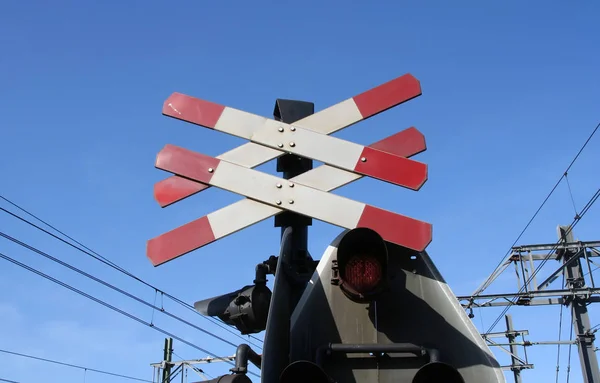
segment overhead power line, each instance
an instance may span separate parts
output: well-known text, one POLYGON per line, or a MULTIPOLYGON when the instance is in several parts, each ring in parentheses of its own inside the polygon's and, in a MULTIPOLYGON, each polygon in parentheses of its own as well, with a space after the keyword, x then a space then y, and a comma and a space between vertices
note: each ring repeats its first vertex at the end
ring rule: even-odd
MULTIPOLYGON (((22 263, 0 252, 0 258, 1 258, 42 277, 87 298, 108 308, 139 323, 143 324, 167 336, 209 355, 216 359, 221 360, 233 366, 236 366, 232 362, 217 355, 188 341, 150 323, 130 313, 116 307, 102 300, 84 292, 68 284, 50 276, 32 267, 22 263)), ((248 370, 248 374, 251 374, 259 378, 259 375, 248 370)))
MULTIPOLYGON (((509 303, 503 310, 486 332, 487 333, 491 332, 503 317, 519 298, 519 296, 536 276, 559 246, 562 240, 557 241, 557 242, 540 263, 540 264, 525 282, 509 303)), ((600 187, 588 201, 579 214, 576 215, 572 223, 568 227, 568 231, 565 235, 569 234, 586 214, 597 200, 600 198, 600 187)))
POLYGON ((21 383, 16 381, 6 379, 0 378, 0 382, 16 383, 21 383))
MULTIPOLYGON (((558 180, 523 229, 519 234, 504 256, 502 257, 492 273, 486 280, 472 295, 474 297, 482 293, 494 279, 497 272, 498 272, 505 260, 511 252, 513 247, 514 247, 545 205, 558 186, 567 175, 569 171, 600 127, 600 123, 598 123, 586 140, 582 146, 558 180)), ((472 304, 472 300, 468 306, 469 308, 472 304)))
MULTIPOLYGON (((0 195, 1 199, 47 226, 53 230, 77 244, 76 245, 68 241, 24 218, 4 208, 0 207, 2 211, 41 231, 83 253, 104 264, 151 288, 198 315, 237 337, 257 347, 261 348, 261 346, 252 342, 233 331, 225 325, 213 318, 204 316, 197 311, 193 306, 182 300, 147 282, 96 252, 46 221, 17 204, 4 196, 0 195)), ((251 335, 248 337, 260 342, 264 342, 260 339, 251 335)))
POLYGON ((98 373, 126 379, 152 383, 152 381, 150 380, 139 378, 134 377, 102 370, 67 363, 49 359, 34 356, 25 354, 19 353, 12 351, 0 349, 0 352, 21 357, 32 359, 49 363, 51 363, 69 367, 98 373))
POLYGON ((109 283, 86 272, 85 272, 78 268, 56 258, 51 255, 21 241, 5 233, 0 231, 0 236, 13 242, 50 260, 74 271, 105 286, 149 307, 162 313, 176 320, 215 338, 234 347, 237 347, 237 345, 211 332, 193 324, 188 321, 150 303, 109 283))

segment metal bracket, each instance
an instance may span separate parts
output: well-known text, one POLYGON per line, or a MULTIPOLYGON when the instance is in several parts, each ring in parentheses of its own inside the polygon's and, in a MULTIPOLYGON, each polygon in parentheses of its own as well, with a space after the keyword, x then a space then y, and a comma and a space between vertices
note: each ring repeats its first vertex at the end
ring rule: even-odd
POLYGON ((322 368, 326 356, 330 356, 333 352, 348 353, 368 353, 374 356, 390 353, 408 353, 418 357, 429 356, 429 362, 438 362, 440 359, 440 355, 438 350, 433 348, 429 348, 408 343, 373 344, 335 344, 331 343, 322 346, 317 349, 315 357, 315 363, 322 368))
POLYGON ((337 286, 340 284, 339 270, 338 261, 336 260, 332 260, 331 263, 332 276, 331 280, 331 284, 337 286))

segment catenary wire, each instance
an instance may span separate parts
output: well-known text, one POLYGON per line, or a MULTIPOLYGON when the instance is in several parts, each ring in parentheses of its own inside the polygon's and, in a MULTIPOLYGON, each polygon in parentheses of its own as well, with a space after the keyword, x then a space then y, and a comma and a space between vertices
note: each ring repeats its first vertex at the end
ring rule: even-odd
MULTIPOLYGON (((562 239, 556 242, 556 243, 550 251, 544 258, 540 264, 530 276, 527 280, 512 299, 502 312, 496 319, 487 331, 487 332, 491 332, 501 319, 515 303, 519 299, 518 295, 524 290, 535 277, 539 271, 545 264, 550 258, 553 252, 557 249, 560 244, 562 239)), ((568 232, 564 235, 568 235, 580 221, 598 199, 600 196, 600 187, 590 199, 579 214, 576 215, 573 221, 568 227, 568 232)))
MULTIPOLYGON (((252 342, 231 330, 232 325, 228 327, 213 318, 204 316, 197 311, 193 306, 182 300, 168 293, 145 281, 103 256, 88 247, 44 220, 0 194, 0 198, 35 219, 77 244, 76 245, 64 239, 26 219, 0 206, 0 210, 45 233, 106 265, 151 288, 198 315, 237 337, 259 348, 263 348, 261 346, 252 342)), ((255 336, 249 335, 248 337, 262 343, 263 341, 255 336)))
POLYGON ((0 382, 16 383, 21 383, 16 381, 6 379, 0 378, 0 382))
POLYGON ((170 317, 198 330, 234 347, 237 347, 237 345, 202 328, 193 324, 188 321, 150 303, 109 283, 65 262, 60 260, 45 252, 23 242, 5 233, 0 231, 0 236, 13 242, 50 260, 74 271, 107 287, 160 312, 170 317))
MULTIPOLYGON (((60 241, 93 258, 151 288, 181 305, 203 318, 215 324, 226 331, 247 342, 247 339, 234 332, 213 318, 204 316, 195 310, 193 306, 174 296, 164 291, 134 275, 125 269, 94 251, 80 242, 69 236, 62 231, 5 197, 0 195, 0 198, 51 228, 62 235, 81 246, 81 248, 61 238, 45 229, 22 217, 1 207, 0 210, 45 233, 60 241)), ((261 342, 263 341, 253 336, 248 336, 258 341, 261 342)), ((257 347, 262 347, 251 342, 248 342, 257 347)))
POLYGON ((1 349, 0 348, 0 352, 7 354, 13 355, 36 360, 60 365, 83 370, 95 372, 101 374, 103 374, 118 377, 125 379, 140 381, 145 382, 152 382, 152 381, 145 379, 115 373, 104 370, 100 370, 88 367, 81 366, 58 361, 39 357, 7 350, 1 349))
POLYGON ((574 209, 575 214, 577 214, 577 210, 575 201, 571 186, 569 180, 568 176, 569 175, 565 174, 565 181, 566 181, 572 205, 574 209))
MULTIPOLYGON (((84 292, 68 284, 50 276, 32 267, 18 261, 5 254, 0 252, 0 258, 12 263, 57 284, 78 294, 104 306, 139 323, 143 324, 161 333, 211 356, 217 360, 220 360, 230 365, 235 366, 232 362, 192 343, 142 319, 130 313, 116 307, 102 300, 84 292)), ((251 374, 259 378, 259 375, 248 370, 248 374, 251 374)))
MULTIPOLYGON (((212 377, 201 369, 198 368, 190 364, 186 363, 185 362, 185 366, 191 368, 197 372, 210 379, 212 379, 212 377)), ((182 361, 185 361, 185 359, 173 351, 172 350, 173 355, 174 355, 182 361)), ((182 372, 184 370, 186 371, 186 378, 187 376, 187 370, 185 370, 185 368, 182 368, 182 372)))
MULTIPOLYGON (((496 266, 493 273, 486 280, 471 296, 475 297, 482 293, 489 285, 494 276, 514 247, 539 213, 561 182, 566 176, 571 168, 587 145, 600 127, 600 123, 598 123, 573 159, 566 169, 562 174, 551 190, 538 208, 523 229, 519 234, 504 256, 500 260, 496 266)), ((468 309, 474 303, 472 298, 467 307, 468 309)))
MULTIPOLYGON (((590 199, 586 205, 582 210, 581 214, 576 215, 572 223, 568 227, 568 232, 564 234, 567 236, 585 215, 600 196, 600 187, 596 192, 590 199)), ((516 294, 520 294, 537 274, 549 259, 553 252, 557 249, 560 244, 562 240, 559 240, 553 247, 550 251, 544 258, 540 264, 523 285, 516 294)), ((487 331, 489 332, 498 324, 501 319, 515 303, 518 299, 518 295, 512 298, 512 299, 502 312, 496 319, 487 331)))

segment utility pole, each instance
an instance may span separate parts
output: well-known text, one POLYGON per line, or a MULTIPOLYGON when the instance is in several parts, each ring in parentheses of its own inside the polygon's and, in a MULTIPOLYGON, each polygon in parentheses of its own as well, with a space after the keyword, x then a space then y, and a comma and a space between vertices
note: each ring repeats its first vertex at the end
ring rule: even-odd
MULTIPOLYGON (((471 295, 457 297, 465 309, 470 310, 474 307, 496 307, 509 306, 530 307, 544 305, 564 305, 571 310, 575 340, 563 341, 531 341, 517 342, 510 335, 518 336, 508 318, 506 335, 509 341, 512 363, 510 369, 515 373, 515 382, 521 382, 520 370, 534 366, 524 363, 517 372, 515 361, 520 359, 515 351, 516 346, 577 344, 584 383, 593 383, 600 382, 600 371, 594 345, 595 331, 591 329, 587 306, 592 303, 600 302, 600 288, 594 281, 591 259, 600 257, 600 241, 576 241, 570 227, 558 225, 557 229, 559 242, 555 243, 534 244, 514 246, 510 255, 490 276, 486 282, 471 295), (518 292, 506 292, 490 294, 482 294, 502 273, 513 265, 519 288, 518 292), (549 260, 559 261, 559 265, 542 281, 536 280, 540 270, 549 260), (553 284, 564 274, 565 284, 552 288, 553 284), (583 264, 590 280, 586 283, 583 264)), ((489 340, 489 334, 483 334, 490 346, 505 346, 489 340)))
MULTIPOLYGON (((595 336, 593 331, 592 333, 587 307, 589 295, 579 294, 566 299, 572 312, 574 331, 578 340, 578 348, 583 377, 585 383, 593 383, 600 382, 600 371, 594 345, 595 336)), ((563 262, 566 266, 566 281, 569 289, 579 289, 585 287, 585 279, 583 275, 579 254, 581 248, 575 249, 565 249, 558 254, 563 256, 563 262), (578 259, 571 259, 576 256, 578 259)), ((559 226, 558 231, 559 239, 564 243, 571 243, 575 242, 573 234, 568 226, 559 226)))
POLYGON ((516 336, 513 325, 512 318, 511 314, 506 314, 505 317, 507 330, 506 335, 510 344, 511 362, 511 370, 513 371, 515 383, 522 383, 521 374, 520 375, 521 369, 520 365, 518 362, 518 346, 515 344, 516 336))
POLYGON ((163 359, 165 366, 163 370, 162 379, 161 383, 166 383, 170 382, 171 370, 171 365, 173 349, 172 348, 173 338, 165 338, 164 355, 163 359))
MULTIPOLYGON (((187 371, 190 370, 204 380, 206 382, 209 378, 205 375, 203 370, 197 367, 197 365, 206 364, 212 364, 222 362, 231 362, 236 361, 236 356, 227 356, 223 357, 208 357, 199 359, 170 361, 169 368, 175 367, 175 369, 170 371, 170 378, 173 382, 178 373, 180 373, 182 377, 182 382, 187 376, 187 371)), ((167 383, 160 380, 161 378, 161 372, 165 367, 165 359, 157 363, 151 363, 151 365, 154 369, 154 371, 158 370, 158 381, 152 381, 155 383, 167 383)))

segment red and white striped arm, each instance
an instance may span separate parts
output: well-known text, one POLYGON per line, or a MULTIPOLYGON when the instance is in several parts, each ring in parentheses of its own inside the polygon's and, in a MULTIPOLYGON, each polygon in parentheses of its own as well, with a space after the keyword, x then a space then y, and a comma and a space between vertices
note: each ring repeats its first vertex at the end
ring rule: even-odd
MULTIPOLYGON (((324 134, 331 134, 421 95, 421 88, 418 80, 410 74, 406 74, 316 113, 294 123, 293 125, 324 134)), ((155 184, 154 190, 155 198, 161 207, 165 207, 190 196, 205 189, 210 187, 175 175, 155 184)), ((163 106, 163 114, 178 119, 194 123, 194 120, 209 121, 218 117, 214 115, 200 113, 196 106, 204 101, 174 92, 165 102, 163 106)), ((221 155, 217 158, 252 168, 260 165, 279 156, 282 153, 253 143, 247 143, 221 155)))
POLYGON ((150 240, 147 245, 147 256, 155 266, 160 265, 243 228, 286 210, 309 216, 345 228, 368 227, 378 232, 385 240, 420 252, 431 242, 432 228, 430 224, 342 197, 299 183, 294 180, 287 180, 168 144, 157 156, 156 167, 163 170, 248 197, 248 198, 150 240))
MULTIPOLYGON (((368 146, 378 150, 409 158, 426 150, 425 138, 418 129, 411 127, 368 146)), ((363 177, 362 175, 355 173, 346 171, 326 165, 321 165, 294 178, 298 182, 322 190, 329 191, 338 188, 363 177)), ((154 193, 155 198, 163 207, 179 200, 181 196, 188 196, 196 192, 206 189, 209 185, 204 184, 178 176, 172 176, 155 184, 154 193)))
MULTIPOLYGON (((162 264, 250 226, 284 211, 283 209, 277 208, 248 199, 244 199, 170 231, 149 241, 147 254, 154 266, 162 264)), ((326 165, 322 165, 314 169, 299 175, 288 181, 302 184, 325 191, 331 191, 363 177, 355 173, 346 172, 326 165)), ((424 136, 415 128, 411 127, 371 145, 372 147, 407 157, 413 156, 426 150, 426 144, 424 136)), ((189 182, 198 185, 206 185, 190 180, 189 182)), ((187 182, 187 178, 177 177, 187 182)))
MULTIPOLYGON (((317 167, 293 178, 296 182, 325 191, 331 191, 363 177, 363 175, 357 173, 346 171, 326 165, 321 165, 317 167)), ((371 148, 407 158, 411 157, 426 150, 426 146, 425 139, 422 133, 415 128, 411 127, 368 146, 371 148)))
MULTIPOLYGON (((344 140, 319 133, 293 125, 287 124, 236 109, 205 101, 196 99, 191 109, 195 112, 195 119, 185 119, 193 123, 249 140, 255 143, 280 152, 280 154, 291 153, 319 161, 334 167, 372 177, 414 190, 418 190, 423 185, 427 178, 427 165, 416 161, 344 140)), ((178 107, 174 107, 174 111, 191 116, 191 113, 181 112, 178 107)), ((278 155, 268 154, 274 157, 278 155)))

